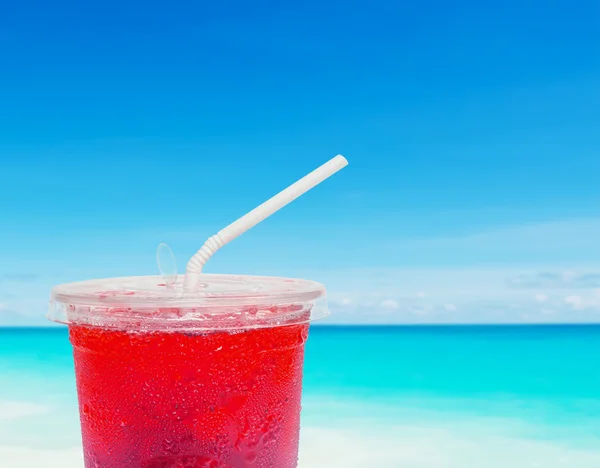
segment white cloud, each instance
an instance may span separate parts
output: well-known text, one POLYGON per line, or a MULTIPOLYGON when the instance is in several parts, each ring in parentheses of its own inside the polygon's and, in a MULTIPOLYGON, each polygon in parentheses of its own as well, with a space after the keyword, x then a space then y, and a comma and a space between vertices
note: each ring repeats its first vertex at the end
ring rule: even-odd
POLYGON ((572 271, 563 271, 561 275, 562 279, 567 283, 572 282, 576 279, 577 279, 578 275, 576 272, 572 271))
MULTIPOLYGON (((400 307, 386 310, 386 320, 398 322, 410 319, 409 309, 417 302, 433 307, 429 319, 451 320, 472 322, 517 321, 521 313, 520 308, 528 308, 535 319, 542 320, 546 318, 539 310, 540 302, 546 307, 556 310, 555 320, 582 321, 599 319, 593 313, 600 303, 600 296, 593 300, 588 295, 592 289, 600 289, 600 217, 479 228, 472 222, 465 222, 457 234, 426 237, 383 236, 368 249, 357 252, 350 263, 340 260, 340 265, 412 265, 411 269, 350 267, 344 270, 311 269, 310 263, 301 258, 291 261, 269 260, 259 268, 238 262, 239 256, 233 255, 218 268, 246 270, 250 273, 283 276, 299 276, 317 280, 325 284, 330 294, 332 310, 341 312, 341 321, 363 323, 370 319, 365 310, 376 311, 383 300, 394 300, 400 307), (579 295, 587 306, 575 311, 571 304, 564 303, 563 297, 579 295), (549 295, 546 301, 535 300, 533 296, 537 291, 549 295), (454 304, 458 309, 451 314, 444 313, 446 304, 454 304), (552 287, 565 290, 560 296, 549 292, 552 287), (508 307, 509 303, 520 304, 513 310, 508 307), (493 266, 486 268, 476 267, 484 264, 493 266)), ((48 292, 53 283, 104 276, 129 273, 148 259, 148 247, 155 248, 155 242, 164 239, 191 251, 197 247, 197 232, 205 227, 197 225, 170 232, 143 229, 130 237, 127 264, 112 258, 103 258, 87 266, 81 265, 78 251, 70 250, 64 252, 67 264, 76 266, 56 272, 56 262, 23 266, 23 271, 13 271, 13 262, 4 262, 6 269, 0 273, 0 302, 5 303, 0 318, 0 325, 40 325, 49 324, 43 317, 47 308, 48 292)), ((106 232, 96 232, 86 239, 94 245, 110 246, 118 236, 110 232, 111 239, 106 241, 106 232)), ((318 248, 326 249, 329 239, 318 239, 318 248)), ((80 233, 70 233, 73 238, 80 233)), ((350 237, 343 242, 353 242, 350 237)))
POLYGON ((397 301, 392 299, 388 299, 381 301, 380 306, 385 309, 394 310, 395 310, 399 309, 399 305, 397 301))
POLYGON ((331 298, 330 298, 329 302, 331 306, 344 309, 345 308, 349 308, 355 305, 355 301, 352 299, 348 297, 339 296, 335 296, 331 298))
POLYGON ((415 305, 410 308, 411 313, 418 316, 425 316, 430 315, 433 310, 433 307, 425 305, 415 305))
MULTIPOLYGON (((382 324, 387 323, 518 323, 524 314, 530 314, 529 322, 598 322, 600 318, 600 286, 595 286, 600 269, 568 268, 563 266, 555 269, 541 268, 446 268, 362 269, 307 271, 296 272, 297 276, 314 279, 326 285, 332 314, 326 323, 382 324), (561 294, 540 288, 539 282, 561 288, 561 294), (541 306, 555 313, 549 314, 541 311, 541 306), (573 303, 572 295, 581 299, 573 303)), ((38 285, 16 283, 7 289, 7 283, 0 283, 0 325, 51 325, 44 317, 47 307, 49 285, 42 285, 40 291, 34 290, 38 285), (18 297, 7 297, 8 293, 18 297)))
POLYGON ((591 289, 600 286, 600 273, 594 272, 577 273, 570 271, 542 271, 528 274, 521 274, 507 278, 507 284, 512 288, 550 288, 554 289, 558 288, 577 289, 591 289))
MULTIPOLYGON (((541 258, 545 259, 544 263, 553 262, 563 264, 567 272, 575 270, 578 264, 597 264, 600 260, 600 218, 581 218, 537 223, 508 225, 483 229, 472 228, 470 232, 466 230, 456 235, 419 238, 396 239, 390 240, 390 254, 396 255, 399 261, 420 265, 474 265, 478 264, 515 265, 535 265, 541 258)), ((469 230, 469 223, 465 223, 465 228, 469 230)))
POLYGON ((583 299, 579 296, 575 295, 571 295, 564 298, 564 302, 569 305, 570 305, 574 308, 577 308, 582 307, 583 303, 583 299))
POLYGON ((579 295, 570 295, 565 297, 563 301, 574 310, 600 310, 600 298, 594 293, 583 296, 579 295))

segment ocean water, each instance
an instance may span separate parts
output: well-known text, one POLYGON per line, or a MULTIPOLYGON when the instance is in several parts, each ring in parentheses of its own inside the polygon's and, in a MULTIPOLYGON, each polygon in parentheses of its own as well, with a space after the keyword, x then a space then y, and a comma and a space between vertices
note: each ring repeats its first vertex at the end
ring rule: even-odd
MULTIPOLYGON (((312 327, 306 350, 300 468, 600 468, 600 326, 317 327, 312 327)), ((83 467, 71 351, 65 329, 0 329, 0 466, 15 468, 79 468, 83 467)))

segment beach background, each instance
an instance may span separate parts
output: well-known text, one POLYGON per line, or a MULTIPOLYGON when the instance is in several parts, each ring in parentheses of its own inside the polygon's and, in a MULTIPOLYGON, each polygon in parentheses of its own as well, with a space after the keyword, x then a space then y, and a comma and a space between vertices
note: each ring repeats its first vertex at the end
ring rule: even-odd
MULTIPOLYGON (((502 468, 594 468, 600 465, 600 382, 596 371, 600 356, 600 326, 549 326, 369 327, 313 327, 306 352, 300 468, 454 468, 477 467, 502 468)), ((0 329, 0 458, 15 468, 82 468, 82 459, 72 361, 66 329, 0 329)))
POLYGON ((331 316, 312 327, 306 357, 300 468, 596 468, 600 466, 600 161, 600 3, 596 0, 417 1, 379 0, 166 2, 131 0, 92 2, 23 0, 3 3, 0 13, 0 466, 14 468, 83 468, 72 361, 66 330, 45 320, 51 288, 57 284, 95 278, 157 274, 155 250, 161 241, 171 245, 180 269, 209 236, 340 152, 350 161, 347 168, 227 246, 210 260, 206 272, 310 278, 326 285, 331 316))

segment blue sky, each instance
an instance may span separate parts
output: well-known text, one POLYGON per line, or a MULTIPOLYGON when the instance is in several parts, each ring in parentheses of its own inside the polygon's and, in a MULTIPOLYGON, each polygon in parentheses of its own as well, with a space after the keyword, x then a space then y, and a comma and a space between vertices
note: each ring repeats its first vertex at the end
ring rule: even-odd
POLYGON ((41 324, 51 284, 91 277, 156 273, 154 251, 159 242, 170 243, 182 266, 208 236, 339 152, 349 158, 350 167, 227 247, 210 261, 207 271, 314 277, 328 284, 335 322, 592 321, 600 320, 600 281, 592 279, 600 270, 600 131, 600 7, 596 1, 510 1, 502 2, 396 2, 390 1, 300 2, 105 2, 92 6, 74 2, 15 2, 3 6, 0 22, 0 219, 0 323, 41 324), (515 278, 555 278, 554 282, 530 280, 516 287, 515 278))

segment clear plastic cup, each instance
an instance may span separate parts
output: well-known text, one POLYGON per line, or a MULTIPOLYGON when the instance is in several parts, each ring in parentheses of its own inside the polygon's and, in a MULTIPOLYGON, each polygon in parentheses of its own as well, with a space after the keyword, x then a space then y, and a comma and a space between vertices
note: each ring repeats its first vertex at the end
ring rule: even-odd
POLYGON ((161 277, 133 277, 86 281, 58 286, 52 290, 49 319, 68 324, 73 349, 86 468, 295 468, 297 464, 304 346, 310 321, 328 315, 324 286, 311 281, 279 278, 219 275, 202 275, 202 283, 192 292, 184 292, 182 276, 171 286, 165 285, 161 277))

